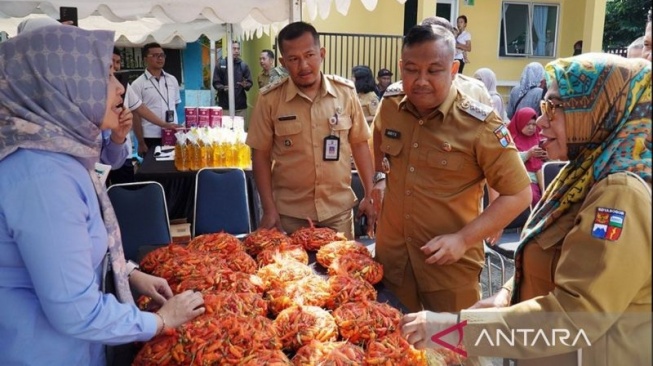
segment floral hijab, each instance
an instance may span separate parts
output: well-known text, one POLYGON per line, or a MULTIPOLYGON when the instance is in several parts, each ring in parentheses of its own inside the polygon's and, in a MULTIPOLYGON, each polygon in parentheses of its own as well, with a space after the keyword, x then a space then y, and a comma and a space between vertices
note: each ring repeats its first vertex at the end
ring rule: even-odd
POLYGON ((19 148, 41 150, 71 155, 75 158, 88 170, 98 196, 108 234, 109 246, 119 299, 124 302, 133 301, 128 287, 127 276, 120 276, 126 266, 116 218, 105 189, 100 183, 94 168, 99 159, 101 143, 98 137, 106 109, 109 74, 113 44, 113 31, 87 31, 74 26, 50 25, 26 31, 0 44, 0 108, 0 162, 19 148))
MULTIPOLYGON (((636 174, 651 186, 652 131, 651 120, 651 62, 643 59, 629 59, 609 54, 590 53, 554 61, 546 66, 547 85, 554 79, 557 83, 565 115, 569 163, 546 191, 525 226, 517 256, 521 254, 522 246, 550 226, 574 204, 582 202, 595 183, 614 173, 627 171, 636 174)), ((519 287, 516 283, 512 301, 519 299, 519 287)), ((520 269, 516 270, 515 282, 520 280, 520 269)))

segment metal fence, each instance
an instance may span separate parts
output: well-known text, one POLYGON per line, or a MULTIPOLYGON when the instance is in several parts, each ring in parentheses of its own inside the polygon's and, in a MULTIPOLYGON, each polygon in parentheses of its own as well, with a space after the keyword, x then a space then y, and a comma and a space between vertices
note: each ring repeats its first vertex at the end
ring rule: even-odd
POLYGON ((320 33, 320 37, 321 45, 327 50, 322 72, 326 74, 334 74, 349 78, 353 67, 359 65, 369 66, 372 70, 375 76, 379 69, 386 68, 390 70, 394 75, 393 79, 398 78, 398 60, 400 55, 402 40, 402 36, 354 34, 330 33, 320 33))
POLYGON ((617 47, 615 48, 608 48, 604 51, 607 53, 619 55, 623 57, 626 57, 627 53, 627 47, 617 47))

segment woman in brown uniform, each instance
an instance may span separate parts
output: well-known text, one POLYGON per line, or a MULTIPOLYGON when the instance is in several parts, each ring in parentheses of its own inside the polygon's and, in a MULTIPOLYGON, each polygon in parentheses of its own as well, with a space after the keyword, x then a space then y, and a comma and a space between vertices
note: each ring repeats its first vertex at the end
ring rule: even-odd
POLYGON ((423 312, 405 315, 401 328, 409 342, 419 347, 437 347, 442 343, 465 349, 468 355, 516 358, 519 365, 651 365, 651 63, 644 60, 627 59, 607 54, 585 54, 575 57, 557 60, 546 66, 548 90, 541 107, 542 115, 537 121, 545 139, 542 144, 551 158, 570 161, 544 195, 527 224, 515 259, 516 275, 493 297, 481 301, 459 314, 423 312), (435 336, 458 322, 463 335, 460 342, 456 331, 435 336))
POLYGON ((379 103, 379 99, 375 92, 375 82, 373 74, 370 68, 366 66, 360 65, 352 68, 352 79, 355 85, 357 94, 361 104, 368 126, 372 123, 377 107, 379 103))

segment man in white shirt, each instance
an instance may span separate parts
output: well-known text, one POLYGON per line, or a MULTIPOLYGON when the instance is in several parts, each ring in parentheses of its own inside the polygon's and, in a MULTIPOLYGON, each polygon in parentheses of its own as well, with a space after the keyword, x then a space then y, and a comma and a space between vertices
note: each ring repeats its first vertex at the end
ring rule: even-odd
POLYGON ((150 109, 159 120, 148 119, 144 114, 139 121, 134 120, 134 132, 138 140, 138 148, 139 154, 143 154, 150 148, 161 144, 162 128, 169 129, 179 128, 176 107, 181 101, 178 82, 176 78, 163 70, 166 56, 160 44, 156 43, 148 43, 143 48, 143 55, 146 65, 146 71, 132 83, 131 87, 140 98, 145 106, 150 109))

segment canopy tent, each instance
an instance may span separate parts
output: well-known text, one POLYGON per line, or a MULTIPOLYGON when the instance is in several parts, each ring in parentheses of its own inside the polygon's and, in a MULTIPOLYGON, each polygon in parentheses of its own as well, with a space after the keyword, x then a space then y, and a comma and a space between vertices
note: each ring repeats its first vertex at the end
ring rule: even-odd
MULTIPOLYGON (((305 6, 311 20, 319 16, 324 19, 328 17, 332 2, 339 13, 346 15, 352 0, 101 0, 62 0, 34 1, 26 0, 8 1, 0 0, 0 31, 4 31, 10 36, 14 36, 18 24, 27 17, 46 16, 59 19, 59 7, 76 7, 80 26, 87 29, 108 29, 116 32, 116 42, 118 46, 140 46, 149 42, 155 41, 169 48, 184 48, 186 43, 195 41, 203 34, 213 41, 226 36, 228 45, 235 34, 247 38, 281 27, 291 21, 301 20, 302 6, 305 6)), ((229 94, 231 114, 233 117, 233 75, 229 73, 229 94)), ((378 0, 360 0, 366 9, 372 10, 376 7, 378 0)), ((229 69, 233 70, 233 59, 228 57, 229 69)), ((407 0, 395 0, 403 4, 407 0)), ((211 51, 212 65, 214 53, 211 51)))

